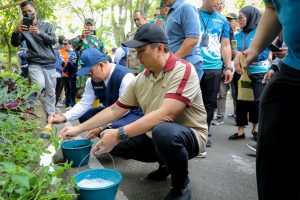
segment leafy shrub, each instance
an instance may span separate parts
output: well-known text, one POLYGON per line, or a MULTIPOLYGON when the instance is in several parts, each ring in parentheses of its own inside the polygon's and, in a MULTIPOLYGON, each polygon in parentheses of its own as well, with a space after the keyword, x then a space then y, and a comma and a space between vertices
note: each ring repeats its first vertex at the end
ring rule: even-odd
POLYGON ((27 84, 28 80, 16 74, 13 74, 9 72, 3 72, 1 73, 0 74, 0 110, 3 109, 7 110, 12 109, 17 109, 22 111, 31 106, 29 105, 33 104, 31 103, 30 96, 37 92, 39 86, 35 85, 31 85, 27 84))
POLYGON ((45 152, 46 147, 42 139, 35 137, 34 130, 37 124, 37 121, 30 120, 26 121, 21 120, 17 115, 7 114, 0 113, 0 175, 0 199, 7 199, 11 200, 18 199, 22 200, 41 199, 45 200, 56 199, 66 200, 67 199, 72 199, 74 195, 71 193, 74 183, 64 184, 62 178, 60 178, 61 174, 66 170, 70 168, 70 164, 64 164, 62 167, 54 164, 49 165, 55 169, 50 171, 48 166, 39 166, 40 157, 44 151, 45 152))

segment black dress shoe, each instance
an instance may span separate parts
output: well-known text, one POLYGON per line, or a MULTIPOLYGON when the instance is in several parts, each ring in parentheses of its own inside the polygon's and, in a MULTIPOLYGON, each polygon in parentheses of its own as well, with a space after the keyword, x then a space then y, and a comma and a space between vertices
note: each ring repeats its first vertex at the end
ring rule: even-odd
POLYGON ((162 181, 166 180, 166 178, 170 175, 170 171, 169 171, 167 166, 165 165, 163 166, 158 166, 160 167, 156 170, 148 174, 147 178, 150 180, 158 181, 162 181))
POLYGON ((210 139, 209 138, 206 144, 206 147, 211 147, 212 145, 212 143, 210 139))
POLYGON ((187 189, 183 192, 180 190, 174 188, 173 187, 165 198, 164 200, 191 200, 192 197, 191 190, 187 189))
POLYGON ((245 133, 241 134, 243 135, 238 135, 238 133, 234 133, 233 135, 229 136, 228 140, 234 140, 245 139, 245 133))

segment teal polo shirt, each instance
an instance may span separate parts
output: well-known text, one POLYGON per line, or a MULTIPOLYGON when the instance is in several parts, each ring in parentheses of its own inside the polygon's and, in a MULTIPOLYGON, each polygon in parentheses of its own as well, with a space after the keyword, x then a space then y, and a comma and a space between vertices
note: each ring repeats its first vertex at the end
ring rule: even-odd
POLYGON ((298 25, 300 5, 300 1, 298 0, 264 0, 266 4, 273 4, 275 7, 277 11, 279 20, 282 25, 282 30, 284 41, 288 48, 288 53, 286 57, 282 60, 285 64, 295 69, 300 70, 300 26, 298 25))

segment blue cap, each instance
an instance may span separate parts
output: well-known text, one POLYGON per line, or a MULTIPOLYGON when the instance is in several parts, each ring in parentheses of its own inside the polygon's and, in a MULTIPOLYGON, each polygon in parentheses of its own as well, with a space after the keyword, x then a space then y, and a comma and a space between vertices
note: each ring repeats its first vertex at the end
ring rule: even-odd
POLYGON ((107 60, 107 56, 103 53, 98 50, 99 49, 93 48, 89 48, 85 50, 84 50, 81 56, 80 57, 80 67, 77 72, 77 75, 82 76, 86 75, 92 68, 92 67, 101 62, 107 60))

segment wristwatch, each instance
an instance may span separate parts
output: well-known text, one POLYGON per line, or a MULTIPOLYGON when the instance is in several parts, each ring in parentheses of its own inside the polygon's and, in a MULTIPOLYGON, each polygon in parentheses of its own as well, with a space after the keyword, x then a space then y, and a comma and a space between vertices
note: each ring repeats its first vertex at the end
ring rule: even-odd
POLYGON ((233 72, 233 69, 230 67, 225 67, 224 71, 231 70, 229 71, 233 72))
POLYGON ((118 130, 118 135, 119 133, 118 139, 119 137, 120 142, 124 142, 128 140, 129 138, 129 137, 126 133, 124 129, 124 127, 119 127, 118 130))

